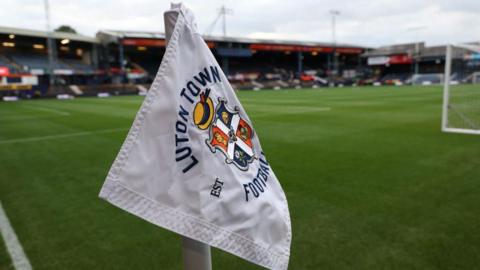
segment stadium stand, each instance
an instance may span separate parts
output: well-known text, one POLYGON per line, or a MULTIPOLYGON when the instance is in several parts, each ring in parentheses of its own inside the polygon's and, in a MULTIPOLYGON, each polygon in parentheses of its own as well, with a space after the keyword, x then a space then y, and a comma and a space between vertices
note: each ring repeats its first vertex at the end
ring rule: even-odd
MULTIPOLYGON (((365 52, 362 56, 366 59, 368 69, 370 69, 370 78, 367 83, 393 84, 440 84, 443 80, 439 74, 443 73, 444 67, 446 46, 426 46, 424 42, 416 43, 402 44, 382 47, 365 52)), ((467 59, 473 52, 463 48, 455 48, 453 52, 453 63, 456 69, 453 79, 460 82, 468 82, 469 76, 480 69, 480 61, 473 59, 467 59)))
MULTIPOLYGON (((234 87, 239 90, 256 89, 270 89, 359 85, 399 85, 417 83, 441 83, 439 76, 427 74, 438 74, 442 72, 444 63, 445 46, 436 46, 428 47, 424 42, 392 45, 371 49, 355 45, 283 40, 271 40, 228 37, 204 36, 206 42, 234 87)), ((58 94, 80 95, 87 96, 106 91, 112 95, 140 93, 139 87, 148 89, 155 76, 166 46, 164 33, 109 30, 100 30, 95 37, 66 33, 53 32, 54 50, 52 67, 53 77, 50 73, 50 66, 46 45, 48 36, 46 32, 24 29, 0 27, 0 76, 13 78, 1 81, 2 95, 22 93, 26 96, 54 96, 58 94), (50 76, 55 86, 51 86, 50 76)), ((457 68, 451 79, 459 82, 472 82, 474 75, 480 71, 480 58, 466 49, 459 49, 454 51, 453 65, 457 68)))
POLYGON ((7 80, 1 80, 0 88, 3 95, 15 94, 33 97, 38 96, 53 96, 57 92, 63 92, 57 87, 50 86, 50 76, 55 84, 59 86, 73 84, 89 84, 106 81, 99 78, 98 65, 99 60, 98 53, 100 45, 97 39, 77 34, 57 32, 52 33, 53 47, 53 60, 50 66, 46 45, 48 36, 46 32, 33 30, 5 27, 0 27, 0 66, 1 72, 0 76, 7 77, 7 80))
MULTIPOLYGON (((18 65, 20 65, 24 71, 30 71, 33 69, 39 69, 45 71, 47 71, 49 67, 49 63, 48 58, 46 54, 41 54, 17 53, 9 56, 10 59, 18 65)), ((63 59, 58 59, 54 60, 53 66, 54 70, 57 69, 72 70, 72 74, 81 73, 95 73, 95 68, 91 65, 84 63, 80 60, 76 59, 69 59, 65 58, 63 59)))
POLYGON ((32 69, 38 69, 47 70, 48 68, 48 62, 47 55, 22 54, 18 54, 10 55, 9 58, 11 59, 19 65, 21 66, 24 71, 28 71, 32 69))
MULTIPOLYGON (((334 53, 338 55, 340 69, 338 73, 344 70, 356 70, 362 66, 360 54, 365 51, 364 47, 338 43, 336 47, 328 43, 276 40, 267 40, 243 38, 203 36, 223 69, 238 89, 267 88, 278 88, 301 85, 309 85, 326 82, 320 76, 327 77, 329 72, 328 62, 333 58, 334 53), (317 77, 321 80, 305 80, 304 70, 317 70, 317 77)), ((111 61, 108 65, 124 69, 133 64, 139 64, 148 74, 151 79, 155 73, 165 48, 164 33, 103 30, 98 33, 97 37, 110 53, 111 61)))

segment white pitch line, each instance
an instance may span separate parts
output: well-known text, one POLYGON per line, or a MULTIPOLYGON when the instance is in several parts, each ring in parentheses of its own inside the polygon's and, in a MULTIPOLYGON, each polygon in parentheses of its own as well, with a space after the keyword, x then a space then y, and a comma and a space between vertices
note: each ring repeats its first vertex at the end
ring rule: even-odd
POLYGON ((85 136, 97 134, 110 133, 127 130, 126 128, 118 128, 116 129, 109 129, 93 131, 87 131, 83 132, 71 133, 55 135, 42 136, 34 137, 21 138, 17 139, 12 139, 0 141, 0 144, 23 143, 24 142, 34 142, 38 141, 49 140, 65 138, 76 137, 81 136, 85 136))
POLYGON ((31 270, 32 267, 18 239, 2 206, 0 201, 0 232, 4 240, 7 250, 10 255, 13 265, 16 270, 31 270))
POLYGON ((61 115, 68 116, 71 114, 68 112, 58 110, 44 107, 34 106, 27 105, 23 105, 23 107, 32 109, 36 110, 49 112, 61 115))

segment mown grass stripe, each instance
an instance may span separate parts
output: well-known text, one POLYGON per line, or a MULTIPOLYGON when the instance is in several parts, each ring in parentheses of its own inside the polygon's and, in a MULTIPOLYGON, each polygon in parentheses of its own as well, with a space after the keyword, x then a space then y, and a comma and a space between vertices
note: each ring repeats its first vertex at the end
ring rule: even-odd
POLYGON ((93 131, 89 131, 73 133, 62 134, 45 136, 31 137, 15 139, 11 139, 0 141, 0 144, 23 143, 28 142, 34 142, 48 140, 52 140, 57 139, 74 137, 83 136, 87 136, 97 134, 109 133, 123 131, 128 130, 125 128, 118 128, 116 129, 108 129, 93 131))

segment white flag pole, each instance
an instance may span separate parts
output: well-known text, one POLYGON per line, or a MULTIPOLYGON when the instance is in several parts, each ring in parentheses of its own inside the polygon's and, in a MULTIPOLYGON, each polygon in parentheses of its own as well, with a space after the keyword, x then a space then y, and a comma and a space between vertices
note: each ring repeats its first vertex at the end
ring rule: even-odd
POLYGON ((182 236, 182 248, 183 258, 184 270, 212 270, 211 261, 211 257, 210 246, 201 242, 182 236))
MULTIPOLYGON (((184 270, 212 270, 211 261, 211 257, 210 246, 201 242, 192 239, 184 236, 182 236, 182 247, 184 270)), ((173 32, 175 24, 179 16, 178 12, 173 11, 169 11, 164 13, 165 33, 165 39, 167 44, 173 32)), ((171 3, 171 9, 180 8, 181 4, 175 4, 171 3)))

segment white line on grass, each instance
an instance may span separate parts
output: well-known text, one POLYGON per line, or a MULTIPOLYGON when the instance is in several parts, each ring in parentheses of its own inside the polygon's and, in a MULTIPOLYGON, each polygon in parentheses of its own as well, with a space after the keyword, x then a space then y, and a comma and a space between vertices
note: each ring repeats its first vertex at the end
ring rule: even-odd
POLYGON ((23 105, 23 107, 32 109, 42 111, 49 112, 61 115, 68 116, 71 114, 68 112, 58 110, 44 107, 36 106, 27 105, 23 105))
POLYGON ((0 201, 0 231, 5 243, 7 249, 10 255, 13 264, 16 270, 31 270, 32 267, 18 239, 2 206, 0 201))
POLYGON ((89 131, 73 133, 62 134, 54 135, 43 136, 14 139, 4 140, 0 141, 0 144, 23 143, 24 142, 34 142, 46 140, 52 140, 57 139, 74 137, 83 136, 87 136, 97 134, 110 133, 128 130, 125 128, 118 128, 116 129, 108 129, 93 131, 89 131))

